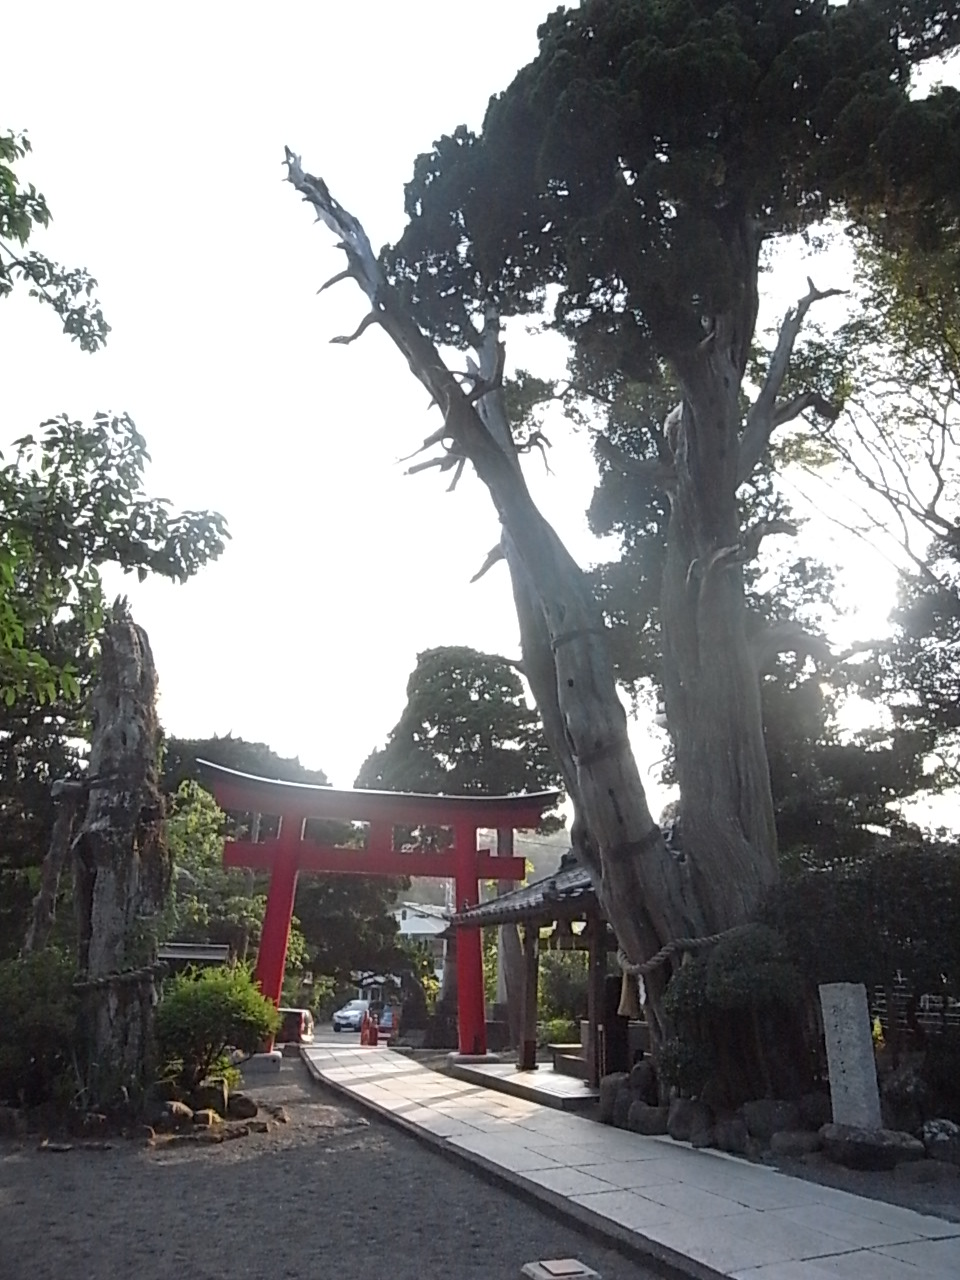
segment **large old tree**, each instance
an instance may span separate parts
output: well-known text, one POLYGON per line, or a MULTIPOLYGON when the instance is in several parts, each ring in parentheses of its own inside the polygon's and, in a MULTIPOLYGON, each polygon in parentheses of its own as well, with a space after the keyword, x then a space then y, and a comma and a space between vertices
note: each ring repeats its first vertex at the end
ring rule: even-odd
POLYGON ((765 455, 775 432, 838 413, 819 389, 790 379, 791 354, 808 310, 824 295, 813 286, 787 314, 758 384, 746 379, 757 327, 761 255, 772 240, 812 227, 830 214, 868 222, 879 235, 906 227, 928 236, 954 226, 960 164, 960 94, 944 89, 918 99, 908 92, 915 64, 960 42, 955 10, 932 3, 729 0, 593 0, 578 9, 556 11, 540 29, 540 54, 489 107, 481 135, 459 128, 418 160, 406 194, 409 225, 400 243, 377 257, 357 220, 288 151, 289 179, 337 236, 347 258, 343 277, 358 281, 371 306, 355 337, 374 322, 388 333, 441 410, 442 422, 424 443, 445 471, 471 464, 490 492, 502 526, 501 552, 510 569, 521 631, 524 666, 576 809, 575 836, 629 961, 645 963, 666 949, 666 962, 647 968, 648 1011, 657 1024, 660 992, 680 940, 723 932, 747 919, 776 875, 776 836, 761 718, 758 652, 804 643, 795 628, 768 635, 750 628, 742 572, 768 530, 744 521, 739 494, 765 455), (682 798, 683 854, 669 852, 650 813, 628 740, 601 613, 581 571, 530 499, 518 455, 537 441, 511 419, 503 378, 502 318, 523 313, 542 315, 571 341, 573 391, 605 407, 635 386, 667 375, 679 399, 659 430, 656 459, 638 459, 611 446, 607 454, 627 473, 662 486, 669 509, 661 604, 664 691, 682 798), (456 374, 440 353, 442 345, 467 351, 468 375, 456 374))

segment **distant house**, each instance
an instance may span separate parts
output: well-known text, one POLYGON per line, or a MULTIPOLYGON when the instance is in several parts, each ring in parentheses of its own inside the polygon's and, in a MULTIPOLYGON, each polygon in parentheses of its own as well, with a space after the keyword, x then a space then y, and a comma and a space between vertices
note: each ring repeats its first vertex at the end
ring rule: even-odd
POLYGON ((447 908, 438 905, 404 902, 397 905, 391 912, 397 921, 399 934, 419 944, 432 958, 435 974, 438 980, 442 979, 445 942, 442 936, 449 925, 450 913, 447 908))

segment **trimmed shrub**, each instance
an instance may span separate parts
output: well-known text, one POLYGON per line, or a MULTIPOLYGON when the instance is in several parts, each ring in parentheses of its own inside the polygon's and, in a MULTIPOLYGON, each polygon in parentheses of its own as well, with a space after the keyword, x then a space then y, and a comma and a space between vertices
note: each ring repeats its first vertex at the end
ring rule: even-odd
POLYGON ((19 959, 0 962, 0 1101, 33 1107, 47 1102, 66 1107, 72 1100, 78 1086, 74 1064, 79 1045, 79 1000, 72 986, 75 975, 74 964, 63 954, 54 950, 45 950, 19 959))
POLYGON ((674 1033, 661 1050, 660 1071, 663 1081, 684 1096, 710 1096, 711 1105, 733 1108, 752 1098, 798 1096, 808 1088, 814 1076, 814 1054, 807 1042, 805 1020, 797 1015, 804 999, 804 982, 783 938, 766 925, 747 925, 730 933, 708 951, 689 961, 673 974, 664 994, 663 1007, 674 1033))
POLYGON ((262 995, 248 969, 239 966, 235 968, 208 968, 177 975, 165 984, 163 998, 157 1012, 156 1032, 164 1076, 175 1076, 184 1088, 193 1089, 214 1070, 221 1068, 229 1048, 252 1054, 279 1028, 280 1018, 272 1002, 262 995))

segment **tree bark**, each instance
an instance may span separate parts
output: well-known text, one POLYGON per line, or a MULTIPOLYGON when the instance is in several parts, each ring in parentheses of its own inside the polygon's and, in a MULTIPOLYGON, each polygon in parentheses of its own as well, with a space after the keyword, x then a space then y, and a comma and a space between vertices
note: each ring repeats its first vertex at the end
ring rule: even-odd
POLYGON ((69 856, 75 819, 84 787, 82 782, 72 780, 55 783, 52 794, 57 807, 56 815, 49 848, 41 868, 41 886, 33 902, 31 918, 23 948, 24 955, 40 949, 46 945, 55 923, 56 904, 61 874, 69 856))
MULTIPOLYGON (((747 225, 738 230, 745 288, 737 314, 717 319, 709 337, 674 361, 684 398, 664 603, 671 668, 667 675, 668 718, 677 736, 685 838, 682 857, 669 851, 650 812, 629 742, 601 612, 578 566, 532 501, 520 469, 500 386, 503 360, 497 316, 491 312, 474 345, 481 359, 468 394, 406 310, 385 276, 362 227, 288 151, 289 179, 339 241, 348 261, 343 277, 357 280, 372 308, 354 338, 375 322, 386 331, 441 410, 444 423, 423 445, 446 448, 445 467, 469 460, 488 489, 502 523, 502 551, 510 569, 521 632, 523 664, 575 808, 573 843, 591 871, 601 903, 629 960, 642 964, 678 938, 707 935, 744 921, 775 872, 775 841, 759 705, 759 686, 746 643, 742 585, 732 552, 738 549, 736 490, 745 456, 738 446, 737 398, 755 325, 758 236, 747 225)), ((663 1033, 658 1000, 670 970, 670 958, 646 976, 647 1011, 654 1040, 663 1033)), ((753 424, 750 443, 761 448, 776 422, 777 380, 763 391, 769 403, 753 424)))
POLYGON ((86 1077, 89 1102, 103 1107, 136 1097, 149 1081, 153 1063, 153 1020, 157 998, 157 926, 171 886, 172 863, 164 842, 162 796, 158 786, 159 728, 156 711, 156 673, 147 635, 124 612, 117 609, 101 640, 101 675, 93 696, 93 731, 88 776, 89 800, 74 846, 75 902, 78 933, 78 987, 83 994, 88 1042, 86 1077))
POLYGON ((738 503, 740 352, 734 348, 739 331, 753 332, 753 318, 719 319, 707 348, 674 360, 683 396, 675 459, 662 594, 663 673, 667 721, 675 746, 683 847, 709 932, 723 931, 750 918, 763 892, 776 879, 776 833, 762 721, 759 678, 746 633, 746 611, 740 562, 740 519, 738 503))

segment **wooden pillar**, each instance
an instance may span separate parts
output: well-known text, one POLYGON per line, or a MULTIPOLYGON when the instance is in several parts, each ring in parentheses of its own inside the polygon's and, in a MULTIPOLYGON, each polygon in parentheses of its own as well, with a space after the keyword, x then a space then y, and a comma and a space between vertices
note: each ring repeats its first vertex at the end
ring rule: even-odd
MULTIPOLYGON (((479 1056, 486 1054, 486 1031, 481 932, 479 928, 459 928, 457 935, 458 1038, 460 1055, 479 1056)), ((464 824, 455 827, 456 873, 456 910, 460 911, 479 902, 476 848, 477 843, 476 828, 472 825, 464 824)))
POLYGON ((523 948, 524 974, 522 1008, 522 1028, 518 1059, 518 1070, 532 1070, 536 1068, 539 958, 539 926, 534 922, 529 922, 524 926, 523 948))
POLYGON ((604 978, 606 967, 606 922, 592 913, 587 919, 586 930, 588 949, 588 1016, 589 1030, 586 1051, 589 1084, 593 1087, 598 1087, 601 1073, 602 1049, 600 1031, 604 994, 604 978))
MULTIPOLYGON (((499 926, 497 933, 497 962, 496 1017, 507 1021, 510 1047, 519 1047, 522 1036, 520 1007, 522 999, 523 969, 520 935, 516 923, 511 922, 499 926)), ((513 828, 499 828, 497 832, 497 856, 513 857, 515 852, 514 833, 513 828)), ((497 880, 497 897, 515 889, 520 882, 497 880)))

